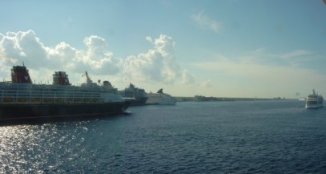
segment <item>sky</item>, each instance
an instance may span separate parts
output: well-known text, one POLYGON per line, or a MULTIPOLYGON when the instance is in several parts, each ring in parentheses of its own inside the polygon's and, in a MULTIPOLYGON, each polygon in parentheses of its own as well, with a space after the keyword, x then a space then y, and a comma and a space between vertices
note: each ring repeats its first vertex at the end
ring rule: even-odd
POLYGON ((307 96, 314 89, 326 97, 326 4, 321 0, 208 0, 199 1, 195 0, 96 0, 92 1, 68 0, 45 1, 37 0, 2 0, 0 4, 0 80, 10 81, 10 70, 12 66, 24 64, 29 70, 33 83, 52 84, 52 74, 56 71, 66 71, 72 84, 79 85, 85 81, 83 74, 87 71, 93 81, 108 80, 118 89, 124 89, 131 83, 152 93, 163 87, 165 92, 175 96, 191 96, 200 95, 220 97, 256 97, 261 98, 274 97, 298 98, 307 96))

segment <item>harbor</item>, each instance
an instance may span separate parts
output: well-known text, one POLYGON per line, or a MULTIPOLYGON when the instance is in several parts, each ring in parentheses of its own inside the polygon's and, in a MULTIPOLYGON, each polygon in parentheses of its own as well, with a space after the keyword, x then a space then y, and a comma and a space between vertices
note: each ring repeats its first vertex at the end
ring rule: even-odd
POLYGON ((189 0, 185 1, 157 0, 70 1, 4 0, 0 2, 0 100, 0 174, 103 174, 316 174, 326 174, 326 112, 325 101, 326 91, 326 0, 265 1, 257 0, 244 1, 236 0, 189 0))
MULTIPOLYGON (((12 82, 4 82, 0 83, 0 123, 5 124, 10 124, 27 123, 33 121, 47 122, 61 120, 71 120, 79 118, 92 119, 102 116, 111 116, 125 113, 130 104, 132 106, 155 105, 176 105, 177 102, 211 102, 234 101, 279 100, 286 100, 279 98, 268 99, 266 98, 236 98, 214 97, 207 97, 199 95, 192 97, 174 97, 163 92, 163 89, 159 89, 156 93, 146 93, 144 89, 135 87, 132 83, 126 88, 118 92, 118 89, 114 88, 109 81, 103 81, 102 85, 93 82, 86 71, 85 74, 86 82, 80 86, 72 86, 69 81, 68 76, 65 72, 55 72, 53 76, 53 84, 49 85, 33 84, 27 68, 23 65, 21 66, 13 66, 11 73, 12 82)), ((313 94, 308 95, 306 101, 305 108, 310 109, 315 109, 323 107, 323 97, 319 95, 313 89, 313 94)))

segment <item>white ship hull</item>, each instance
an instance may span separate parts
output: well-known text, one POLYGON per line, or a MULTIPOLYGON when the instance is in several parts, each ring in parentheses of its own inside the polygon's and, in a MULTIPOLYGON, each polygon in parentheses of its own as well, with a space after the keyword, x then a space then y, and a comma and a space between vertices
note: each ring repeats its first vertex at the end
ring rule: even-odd
POLYGON ((176 104, 176 100, 175 98, 171 96, 166 94, 156 93, 149 93, 148 95, 148 99, 146 103, 146 104, 153 105, 174 105, 176 104))

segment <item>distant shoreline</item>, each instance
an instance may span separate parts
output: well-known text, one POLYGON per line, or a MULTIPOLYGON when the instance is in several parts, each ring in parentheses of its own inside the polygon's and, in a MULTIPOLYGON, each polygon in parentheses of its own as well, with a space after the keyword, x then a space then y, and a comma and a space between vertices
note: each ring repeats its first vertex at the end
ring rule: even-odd
POLYGON ((175 97, 177 100, 177 102, 187 102, 194 101, 198 102, 213 101, 247 101, 264 100, 287 100, 286 98, 282 98, 278 97, 274 98, 242 98, 224 97, 210 97, 200 96, 196 96, 194 97, 175 97))

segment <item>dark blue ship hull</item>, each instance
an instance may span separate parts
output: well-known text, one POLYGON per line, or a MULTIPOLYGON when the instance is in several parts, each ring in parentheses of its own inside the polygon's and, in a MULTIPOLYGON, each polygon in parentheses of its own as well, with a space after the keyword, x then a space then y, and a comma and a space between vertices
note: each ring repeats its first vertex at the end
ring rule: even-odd
POLYGON ((136 100, 131 100, 130 103, 131 106, 141 106, 145 105, 148 98, 146 97, 142 97, 140 98, 141 97, 134 99, 136 100))
POLYGON ((112 102, 108 103, 93 103, 71 104, 0 104, 0 124, 6 124, 26 122, 34 121, 47 122, 61 120, 87 119, 107 116, 111 116, 124 113, 130 103, 128 102, 112 102))

